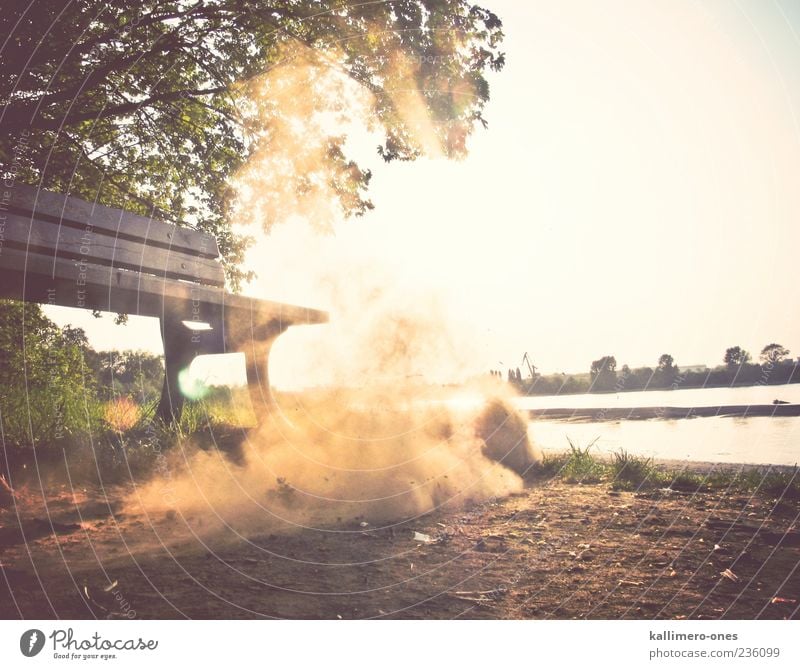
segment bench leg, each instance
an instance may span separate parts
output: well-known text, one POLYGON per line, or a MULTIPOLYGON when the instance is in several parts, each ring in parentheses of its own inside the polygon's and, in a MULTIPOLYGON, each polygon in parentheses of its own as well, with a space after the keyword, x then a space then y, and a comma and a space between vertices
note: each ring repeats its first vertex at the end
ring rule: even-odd
POLYGON ((264 415, 274 407, 275 403, 269 383, 268 360, 272 341, 268 342, 255 342, 244 350, 246 362, 246 373, 249 393, 253 409, 259 422, 264 415))
POLYGON ((165 374, 160 401, 157 408, 156 415, 167 424, 176 424, 180 419, 184 402, 184 398, 179 385, 179 373, 189 367, 197 352, 192 344, 190 331, 183 325, 180 319, 165 317, 162 321, 162 337, 164 348, 165 374))
POLYGON ((248 389, 252 405, 258 422, 263 419, 276 404, 270 388, 268 370, 268 358, 273 341, 288 327, 273 319, 267 319, 257 312, 231 313, 226 318, 226 350, 245 353, 248 389))

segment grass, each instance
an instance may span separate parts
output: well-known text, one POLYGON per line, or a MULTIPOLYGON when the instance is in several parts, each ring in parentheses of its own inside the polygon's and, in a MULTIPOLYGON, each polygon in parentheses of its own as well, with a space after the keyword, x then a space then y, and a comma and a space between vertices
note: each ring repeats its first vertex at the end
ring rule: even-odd
POLYGON ((606 469, 601 462, 594 457, 589 451, 598 439, 596 439, 590 443, 584 448, 577 446, 567 437, 570 447, 570 451, 562 469, 561 475, 564 480, 570 483, 597 483, 604 479, 606 473, 606 469))
POLYGON ((536 473, 545 477, 557 477, 569 483, 597 483, 603 481, 607 476, 607 466, 591 454, 590 450, 597 440, 597 438, 583 448, 574 444, 568 436, 567 438, 570 448, 569 452, 561 454, 545 455, 543 462, 537 469, 536 473))
POLYGON ((226 451, 236 450, 239 444, 236 438, 241 428, 249 428, 255 424, 255 417, 249 403, 236 402, 234 397, 217 397, 213 399, 188 402, 184 405, 180 420, 174 425, 166 423, 156 417, 157 400, 139 408, 138 420, 128 429, 116 432, 111 438, 104 439, 102 471, 107 478, 120 477, 124 479, 133 475, 146 475, 157 467, 159 459, 180 447, 185 455, 188 450, 195 449, 207 450, 215 448, 226 451))
POLYGON ((612 490, 641 492, 662 489, 691 493, 720 491, 755 494, 786 502, 800 501, 800 470, 796 465, 793 469, 782 468, 777 470, 770 467, 752 468, 743 471, 721 470, 708 473, 694 472, 658 465, 650 458, 633 455, 623 450, 614 453, 611 459, 597 457, 590 451, 598 439, 581 448, 568 438, 569 452, 546 455, 534 474, 536 479, 554 479, 573 484, 607 483, 612 490))
POLYGON ((613 476, 612 486, 616 489, 638 489, 657 479, 658 473, 653 464, 652 458, 647 458, 631 455, 627 451, 621 450, 613 455, 611 469, 613 476))
POLYGON ((88 407, 95 419, 83 429, 65 431, 64 435, 34 449, 27 445, 4 444, 5 460, 18 480, 33 476, 44 476, 49 480, 68 480, 74 483, 111 483, 146 479, 154 472, 196 449, 209 450, 218 447, 236 460, 240 455, 241 429, 255 425, 255 417, 248 400, 234 393, 224 395, 218 393, 211 398, 185 403, 180 422, 172 426, 156 418, 158 399, 141 404, 124 395, 109 401, 94 400, 88 407))

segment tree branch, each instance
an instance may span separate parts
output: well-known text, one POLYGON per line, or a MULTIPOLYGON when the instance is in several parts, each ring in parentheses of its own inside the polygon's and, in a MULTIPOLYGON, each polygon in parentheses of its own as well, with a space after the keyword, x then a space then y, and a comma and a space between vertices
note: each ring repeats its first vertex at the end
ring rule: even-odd
POLYGON ((117 116, 125 116, 142 108, 165 102, 170 102, 185 97, 201 97, 218 94, 227 91, 227 86, 221 86, 208 89, 185 89, 157 94, 136 102, 128 102, 91 111, 70 113, 60 119, 45 118, 37 115, 28 118, 17 110, 6 108, 7 112, 0 123, 0 128, 7 131, 21 130, 27 128, 32 128, 42 130, 57 130, 87 121, 96 121, 117 116))

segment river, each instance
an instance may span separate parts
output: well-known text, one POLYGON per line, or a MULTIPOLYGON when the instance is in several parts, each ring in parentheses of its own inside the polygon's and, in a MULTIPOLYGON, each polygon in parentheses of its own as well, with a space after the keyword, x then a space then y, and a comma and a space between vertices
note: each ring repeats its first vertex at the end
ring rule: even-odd
MULTIPOLYGON (((800 417, 771 418, 767 417, 711 417, 676 420, 575 421, 538 419, 532 421, 531 429, 535 440, 546 450, 563 450, 568 447, 567 436, 577 445, 585 446, 597 437, 594 449, 599 454, 609 454, 622 449, 630 453, 658 458, 709 462, 793 465, 800 462, 800 417)), ((523 397, 517 400, 520 409, 662 407, 698 407, 705 406, 771 404, 774 399, 800 404, 800 383, 791 385, 634 392, 622 393, 523 397)))

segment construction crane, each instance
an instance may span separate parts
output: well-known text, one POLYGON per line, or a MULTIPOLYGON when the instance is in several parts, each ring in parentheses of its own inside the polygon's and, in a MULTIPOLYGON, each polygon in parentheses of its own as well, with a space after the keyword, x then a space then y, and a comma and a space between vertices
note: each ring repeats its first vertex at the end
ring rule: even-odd
POLYGON ((527 365, 528 369, 530 373, 531 379, 536 379, 536 369, 535 365, 533 365, 527 352, 525 352, 522 359, 522 363, 527 365))

